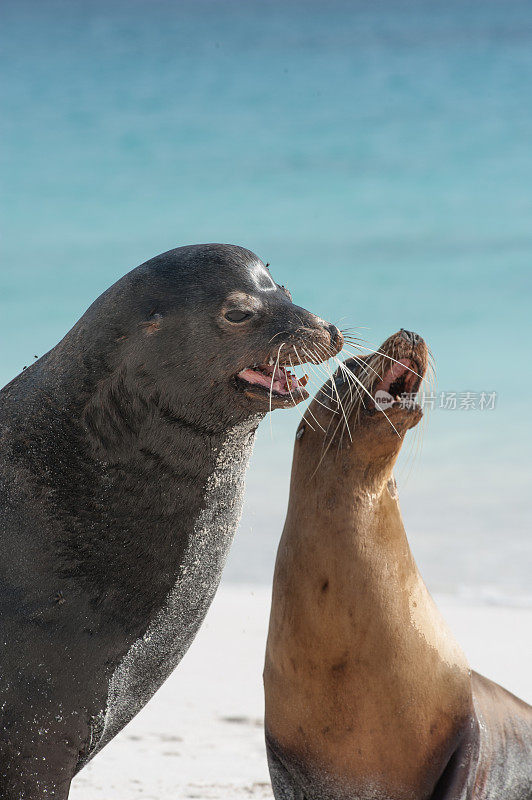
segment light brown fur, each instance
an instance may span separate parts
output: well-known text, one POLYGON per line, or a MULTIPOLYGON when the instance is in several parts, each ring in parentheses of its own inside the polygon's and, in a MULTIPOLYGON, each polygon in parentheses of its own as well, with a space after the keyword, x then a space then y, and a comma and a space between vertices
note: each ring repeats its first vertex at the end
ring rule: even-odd
MULTIPOLYGON (((407 430, 420 420, 421 410, 393 407, 386 412, 398 432, 396 434, 380 411, 360 416, 357 401, 351 405, 349 421, 359 416, 351 442, 338 431, 324 448, 324 435, 315 422, 332 431, 334 403, 329 401, 330 412, 315 400, 306 415, 295 444, 289 507, 277 558, 264 677, 266 696, 266 732, 270 742, 312 782, 319 775, 325 786, 333 776, 336 788, 334 797, 428 798, 467 725, 472 712, 470 671, 465 657, 440 616, 414 562, 402 522, 392 471, 407 430)), ((382 348, 399 358, 412 354, 412 347, 397 333, 382 348)), ((428 358, 423 340, 415 352, 423 372, 428 358)))

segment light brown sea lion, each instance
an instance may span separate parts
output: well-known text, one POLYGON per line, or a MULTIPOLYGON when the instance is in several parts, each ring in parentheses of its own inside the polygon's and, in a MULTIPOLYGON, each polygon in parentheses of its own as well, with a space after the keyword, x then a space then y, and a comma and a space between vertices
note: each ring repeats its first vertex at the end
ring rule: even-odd
POLYGON ((532 708, 499 686, 469 669, 466 658, 442 619, 415 565, 402 522, 393 468, 407 431, 418 423, 422 415, 420 406, 396 398, 417 391, 427 367, 427 348, 421 337, 403 330, 386 340, 380 351, 357 362, 351 358, 318 393, 299 426, 296 437, 288 512, 276 563, 264 677, 266 706, 265 724, 269 766, 276 800, 523 800, 532 796, 532 708), (373 401, 380 391, 397 399, 382 411, 373 401), (357 392, 346 368, 362 382, 371 396, 357 392), (346 421, 334 398, 339 395, 345 409, 346 421))

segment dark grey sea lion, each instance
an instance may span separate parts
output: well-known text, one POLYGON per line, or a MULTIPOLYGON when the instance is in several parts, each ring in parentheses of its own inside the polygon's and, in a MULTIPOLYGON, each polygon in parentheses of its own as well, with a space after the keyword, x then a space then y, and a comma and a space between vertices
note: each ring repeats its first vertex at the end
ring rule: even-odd
POLYGON ((286 407, 308 396, 303 385, 283 366, 298 358, 300 345, 317 362, 339 350, 343 341, 338 329, 292 303, 288 292, 274 282, 266 266, 251 252, 236 246, 212 244, 179 248, 156 257, 130 272, 99 297, 59 344, 0 391, 1 660, 0 796, 5 799, 67 798, 72 776, 134 716, 172 671, 192 641, 213 598, 240 513, 245 472, 258 422, 270 408, 286 407))

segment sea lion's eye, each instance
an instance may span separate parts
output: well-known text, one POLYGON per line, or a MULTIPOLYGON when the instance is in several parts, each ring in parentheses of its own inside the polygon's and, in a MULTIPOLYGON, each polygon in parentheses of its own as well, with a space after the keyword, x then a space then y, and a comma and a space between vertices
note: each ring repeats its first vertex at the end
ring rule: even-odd
POLYGON ((243 322, 247 320, 253 316, 253 312, 235 309, 227 311, 224 315, 227 320, 233 323, 239 323, 243 322))

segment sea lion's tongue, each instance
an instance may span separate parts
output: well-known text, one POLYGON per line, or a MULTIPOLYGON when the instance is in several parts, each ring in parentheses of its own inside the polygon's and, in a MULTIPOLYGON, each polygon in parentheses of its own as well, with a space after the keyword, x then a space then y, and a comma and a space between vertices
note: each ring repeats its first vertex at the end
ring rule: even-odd
POLYGON ((417 372, 417 366, 410 358, 403 358, 392 365, 383 378, 377 385, 374 392, 383 391, 393 394, 410 391, 416 382, 417 372), (392 388, 398 392, 391 392, 392 388))
POLYGON ((259 367, 251 368, 247 368, 238 373, 238 377, 251 384, 262 386, 279 394, 288 394, 295 389, 303 388, 306 383, 306 376, 300 380, 292 373, 284 367, 274 367, 267 365, 262 365, 259 367))

